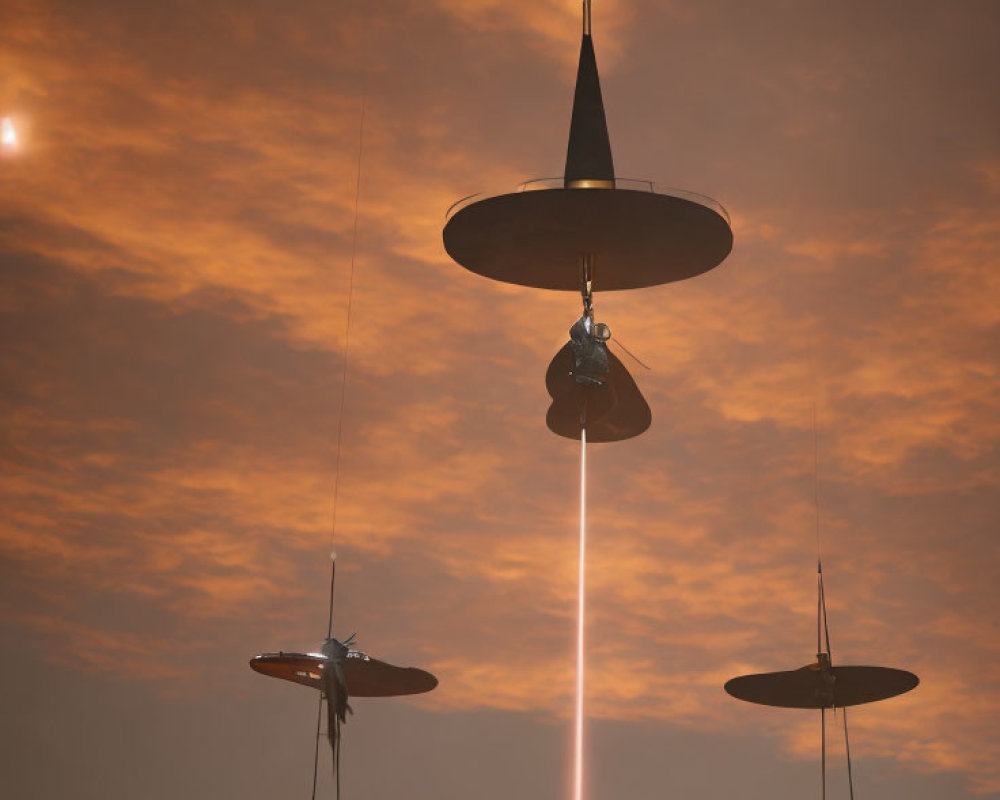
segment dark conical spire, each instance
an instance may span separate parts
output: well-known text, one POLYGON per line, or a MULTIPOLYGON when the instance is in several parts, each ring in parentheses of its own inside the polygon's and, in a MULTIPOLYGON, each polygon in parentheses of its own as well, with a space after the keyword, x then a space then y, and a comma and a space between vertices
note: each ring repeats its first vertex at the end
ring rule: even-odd
POLYGON ((569 138, 564 180, 566 186, 592 185, 613 187, 614 171, 612 156, 590 27, 590 1, 585 0, 583 12, 584 16, 583 33, 569 138))

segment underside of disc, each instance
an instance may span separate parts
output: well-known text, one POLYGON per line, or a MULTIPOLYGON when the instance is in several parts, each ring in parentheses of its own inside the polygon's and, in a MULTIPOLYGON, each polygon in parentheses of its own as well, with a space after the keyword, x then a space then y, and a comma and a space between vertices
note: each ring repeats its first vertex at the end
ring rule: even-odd
POLYGON ((594 290, 612 290, 640 288, 686 279, 703 273, 718 265, 732 250, 733 236, 727 220, 713 209, 689 199, 649 191, 603 188, 558 188, 513 193, 491 197, 463 207, 452 216, 444 230, 444 245, 450 257, 466 268, 491 279, 538 288, 580 291, 580 260, 587 254, 595 256, 594 290))
MULTIPOLYGON (((383 697, 416 694, 432 691, 437 685, 437 679, 431 674, 418 668, 402 668, 378 660, 357 651, 351 651, 346 659, 341 662, 348 694, 353 697, 383 697)), ((262 674, 298 683, 318 689, 322 689, 321 676, 329 660, 321 655, 293 653, 266 653, 254 657, 249 663, 252 669, 262 674)))
POLYGON ((910 691, 919 684, 918 677, 908 671, 890 668, 867 666, 839 666, 831 668, 833 678, 832 685, 815 664, 795 670, 742 676, 729 680, 724 688, 731 695, 742 700, 765 705, 790 708, 812 708, 845 707, 884 700, 910 691))

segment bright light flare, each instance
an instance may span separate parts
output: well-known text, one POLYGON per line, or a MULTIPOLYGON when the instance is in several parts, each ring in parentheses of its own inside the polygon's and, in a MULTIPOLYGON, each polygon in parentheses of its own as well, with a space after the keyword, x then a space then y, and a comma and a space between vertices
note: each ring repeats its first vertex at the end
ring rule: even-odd
POLYGON ((574 784, 573 800, 583 800, 583 733, 584 711, 584 643, 585 621, 586 509, 586 427, 581 430, 580 485, 580 528, 579 551, 578 590, 577 673, 575 719, 575 749, 574 784))
POLYGON ((0 121, 0 146, 5 151, 11 152, 17 149, 18 143, 18 136, 13 121, 10 117, 3 117, 0 121))

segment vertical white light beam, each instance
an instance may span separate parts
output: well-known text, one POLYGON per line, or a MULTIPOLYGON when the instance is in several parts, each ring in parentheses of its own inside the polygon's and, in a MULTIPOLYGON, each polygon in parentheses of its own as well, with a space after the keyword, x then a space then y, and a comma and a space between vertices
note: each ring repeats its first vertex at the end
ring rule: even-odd
POLYGON ((583 745, 584 699, 584 652, 585 606, 586 528, 586 431, 584 426, 581 430, 580 502, 580 527, 579 550, 578 589, 577 672, 575 722, 575 753, 574 800, 583 800, 583 745))

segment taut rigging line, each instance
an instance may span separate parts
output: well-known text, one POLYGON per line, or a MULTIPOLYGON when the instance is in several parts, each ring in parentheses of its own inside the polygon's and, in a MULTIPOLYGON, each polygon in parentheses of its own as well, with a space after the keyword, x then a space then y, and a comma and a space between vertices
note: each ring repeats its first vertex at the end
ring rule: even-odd
MULTIPOLYGON (((335 465, 330 536, 331 558, 331 578, 330 582, 328 623, 326 637, 328 641, 332 637, 334 604, 334 593, 336 569, 336 555, 333 549, 335 539, 339 493, 343 431, 343 421, 346 402, 354 280, 357 250, 360 191, 367 96, 367 87, 363 87, 359 125, 352 228, 352 239, 344 333, 340 397, 335 448, 335 465)), ((318 776, 319 742, 322 735, 321 729, 323 702, 331 702, 322 691, 319 696, 315 739, 314 760, 311 800, 316 800, 318 776)), ((336 727, 333 768, 336 784, 336 798, 340 798, 341 773, 340 766, 340 718, 331 712, 328 716, 328 727, 332 725, 336 727)))
MULTIPOLYGON (((830 641, 822 566, 822 558, 820 532, 820 521, 818 455, 818 421, 817 404, 814 396, 812 407, 813 416, 814 502, 815 530, 817 557, 817 661, 832 668, 832 651, 830 641)), ((826 754, 825 707, 821 707, 821 799, 826 800, 826 754)), ((842 707, 844 735, 850 800, 854 800, 853 781, 846 707, 842 707)), ((833 709, 836 718, 837 708, 834 704, 833 709)))

